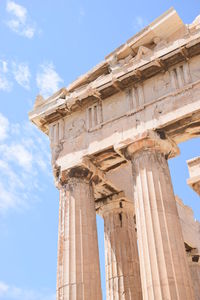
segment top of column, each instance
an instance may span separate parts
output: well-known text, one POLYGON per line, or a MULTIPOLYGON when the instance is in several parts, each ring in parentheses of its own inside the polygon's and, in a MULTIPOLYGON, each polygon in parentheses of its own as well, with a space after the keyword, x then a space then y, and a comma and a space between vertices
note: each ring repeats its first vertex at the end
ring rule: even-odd
POLYGON ((60 172, 59 176, 56 178, 55 176, 55 183, 58 189, 64 185, 69 183, 73 181, 77 181, 81 180, 87 182, 91 181, 92 173, 89 169, 82 166, 78 166, 71 168, 62 172, 60 172))
POLYGON ((128 159, 138 154, 142 151, 149 150, 154 150, 164 154, 167 159, 174 157, 180 153, 179 149, 175 142, 168 137, 166 135, 164 132, 147 131, 142 134, 137 136, 137 137, 134 142, 127 147, 125 151, 124 150, 125 155, 128 159))

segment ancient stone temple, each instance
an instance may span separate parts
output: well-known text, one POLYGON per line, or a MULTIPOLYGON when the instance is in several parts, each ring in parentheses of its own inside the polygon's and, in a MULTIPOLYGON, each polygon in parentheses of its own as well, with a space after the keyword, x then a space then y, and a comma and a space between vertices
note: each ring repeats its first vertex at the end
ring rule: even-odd
MULTIPOLYGON (((168 160, 179 154, 179 143, 200 135, 200 17, 196 18, 192 24, 185 25, 174 9, 170 9, 149 25, 107 56, 105 60, 67 87, 60 90, 45 101, 41 96, 37 97, 33 111, 29 114, 30 120, 42 131, 49 136, 52 155, 52 164, 56 187, 60 190, 59 215, 57 289, 57 300, 102 300, 96 222, 96 212, 104 219, 106 278, 107 299, 130 300, 187 300, 200 299, 200 224, 194 220, 193 213, 190 208, 185 206, 179 198, 174 195, 168 164, 168 160)), ((187 183, 199 193, 200 182, 200 160, 188 162, 191 177, 187 183)))

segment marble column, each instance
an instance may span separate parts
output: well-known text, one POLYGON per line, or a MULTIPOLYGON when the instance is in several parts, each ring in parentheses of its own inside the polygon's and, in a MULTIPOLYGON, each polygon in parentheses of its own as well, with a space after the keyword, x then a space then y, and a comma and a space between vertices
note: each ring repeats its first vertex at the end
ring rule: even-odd
POLYGON ((189 267, 191 275, 193 287, 194 288, 195 300, 200 300, 200 262, 195 260, 192 256, 189 256, 188 259, 189 267))
POLYGON ((134 219, 134 210, 133 203, 121 199, 114 202, 114 200, 102 206, 98 211, 98 212, 104 219, 105 256, 106 272, 106 286, 107 300, 132 300, 130 299, 138 300, 142 299, 141 283, 139 267, 139 262, 134 219))
POLYGON ((175 200, 167 159, 168 158, 175 155, 177 149, 176 145, 163 134, 159 135, 154 132, 148 132, 143 135, 138 137, 136 141, 127 148, 126 155, 131 160, 132 166, 137 230, 139 246, 140 267, 142 283, 143 300, 194 300, 194 295, 189 268, 185 252, 183 238, 175 200))
POLYGON ((88 171, 77 168, 76 170, 71 170, 67 176, 67 180, 62 186, 60 190, 59 225, 58 252, 57 288, 57 300, 102 300, 100 277, 100 272, 98 246, 96 220, 96 214, 92 186, 89 180, 88 171))

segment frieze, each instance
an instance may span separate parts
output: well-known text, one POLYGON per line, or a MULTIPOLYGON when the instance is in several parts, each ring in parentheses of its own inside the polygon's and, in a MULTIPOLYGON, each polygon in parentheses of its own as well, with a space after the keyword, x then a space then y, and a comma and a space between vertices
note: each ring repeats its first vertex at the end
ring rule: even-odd
POLYGON ((84 132, 86 131, 85 120, 81 118, 80 119, 76 119, 71 122, 71 124, 70 125, 67 121, 65 124, 65 138, 69 138, 69 137, 73 139, 73 138, 77 138, 79 136, 84 132))
MULTIPOLYGON (((190 64, 190 60, 174 66, 168 70, 153 77, 141 83, 139 83, 129 88, 124 92, 119 93, 113 96, 107 98, 103 101, 98 101, 91 105, 85 109, 85 115, 75 116, 73 119, 69 117, 65 119, 64 132, 64 138, 72 140, 81 136, 84 132, 89 131, 98 130, 105 124, 114 120, 122 117, 127 114, 133 113, 145 108, 147 104, 149 105, 156 102, 170 94, 185 87, 192 82, 191 70, 191 66, 196 68, 196 72, 199 72, 200 77, 200 69, 194 63, 190 64), (103 103, 103 109, 101 108, 103 103)), ((164 112, 164 105, 158 104, 155 109, 154 113, 154 117, 157 118, 164 112)), ((55 130, 61 130, 54 126, 54 142, 55 144, 56 136, 60 134, 55 130)))

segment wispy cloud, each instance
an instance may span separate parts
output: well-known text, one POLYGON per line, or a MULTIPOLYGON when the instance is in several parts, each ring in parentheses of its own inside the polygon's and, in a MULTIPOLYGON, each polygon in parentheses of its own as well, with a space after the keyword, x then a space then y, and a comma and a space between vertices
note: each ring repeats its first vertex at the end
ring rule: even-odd
POLYGON ((8 92, 11 91, 12 87, 12 83, 11 81, 8 77, 7 72, 8 74, 8 62, 5 60, 0 60, 0 90, 8 92))
POLYGON ((7 283, 0 281, 0 299, 5 300, 56 300, 56 295, 50 291, 46 289, 40 290, 42 291, 38 291, 27 289, 22 289, 22 288, 10 285, 7 284, 7 283))
POLYGON ((7 293, 8 289, 9 289, 8 285, 3 282, 0 281, 0 298, 3 294, 7 293))
POLYGON ((146 25, 147 27, 148 22, 144 17, 140 16, 136 16, 133 23, 133 28, 136 30, 140 30, 144 28, 146 25))
MULTIPOLYGON (((12 89, 14 81, 15 81, 22 87, 27 90, 31 89, 30 88, 31 72, 28 63, 24 62, 20 62, 4 60, 0 60, 0 90, 3 91, 10 92, 12 89)), ((39 89, 39 93, 45 97, 49 96, 58 90, 60 85, 63 81, 62 79, 56 71, 53 63, 46 62, 39 65, 37 74, 36 75, 36 84, 39 89)))
POLYGON ((7 73, 8 71, 8 62, 5 60, 0 60, 0 71, 4 73, 7 73))
POLYGON ((20 62, 4 60, 0 60, 0 90, 2 91, 9 92, 12 90, 13 84, 14 79, 19 85, 28 90, 30 89, 30 85, 31 73, 28 64, 24 62, 20 62))
POLYGON ((39 132, 30 123, 16 124, 10 123, 6 117, 0 114, 0 192, 0 214, 5 213, 10 209, 17 209, 17 210, 28 207, 30 204, 30 199, 34 199, 33 190, 41 189, 41 185, 39 185, 39 177, 41 173, 51 175, 50 158, 48 139, 44 136, 40 136, 39 132))
POLYGON ((11 13, 17 17, 20 21, 20 22, 25 23, 27 15, 27 11, 26 8, 18 4, 13 1, 8 1, 7 4, 7 10, 10 14, 11 13))
POLYGON ((18 84, 25 88, 25 89, 29 89, 30 87, 30 79, 31 75, 28 64, 24 63, 22 63, 16 64, 14 61, 12 65, 13 69, 13 73, 14 77, 18 84))
POLYGON ((7 26, 13 31, 19 35, 23 36, 30 39, 34 36, 36 28, 34 23, 31 19, 28 13, 26 8, 23 6, 18 4, 18 3, 8 0, 10 1, 7 1, 6 9, 9 15, 10 15, 10 19, 7 21, 6 22, 7 26))
POLYGON ((9 123, 8 119, 1 114, 0 115, 0 141, 4 140, 7 136, 9 128, 9 123))
POLYGON ((12 83, 5 77, 7 76, 5 76, 0 73, 0 90, 8 92, 12 90, 12 83))
POLYGON ((15 142, 14 144, 8 145, 0 146, 0 151, 1 149, 4 153, 4 157, 9 163, 9 161, 17 165, 27 171, 31 170, 33 157, 32 158, 32 153, 22 144, 15 142))
POLYGON ((46 97, 50 96, 52 93, 56 92, 59 88, 59 84, 63 82, 63 81, 59 75, 56 71, 54 66, 53 63, 45 63, 40 65, 39 70, 36 77, 37 86, 38 86, 40 94, 46 97))

